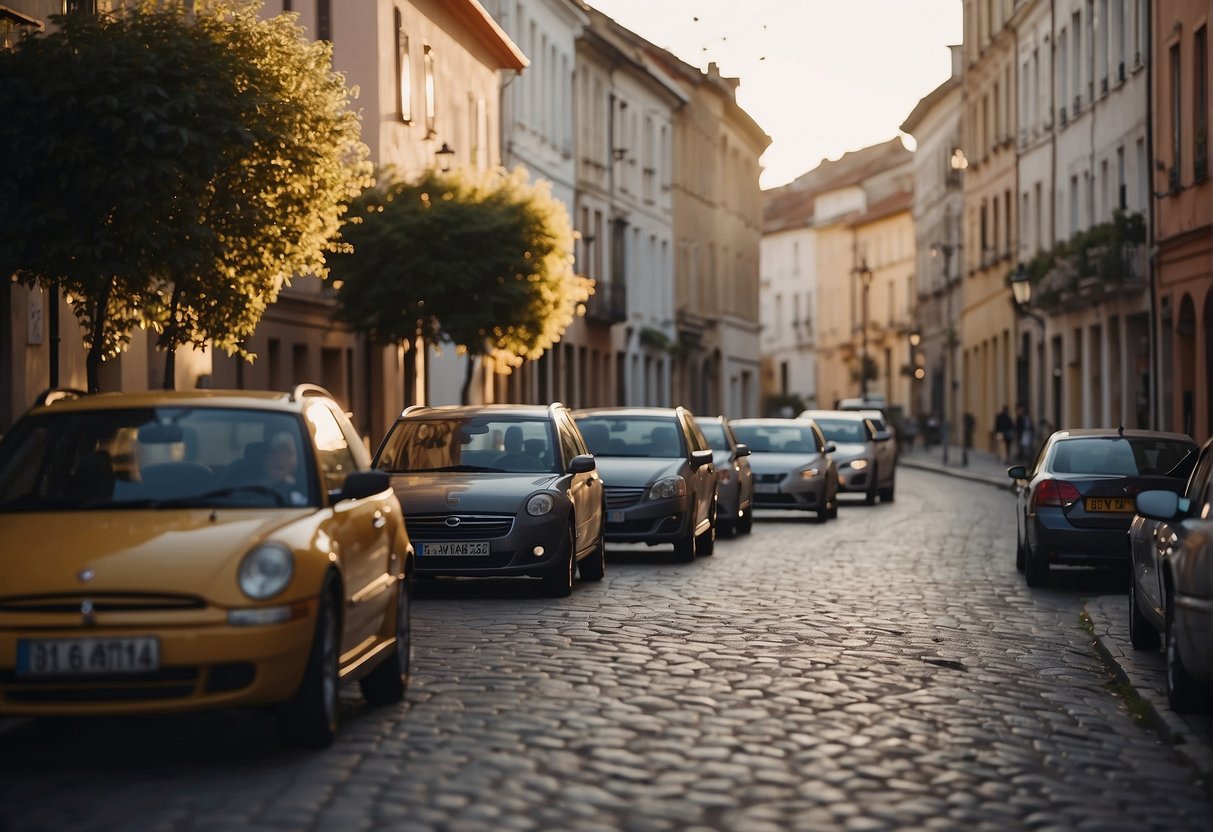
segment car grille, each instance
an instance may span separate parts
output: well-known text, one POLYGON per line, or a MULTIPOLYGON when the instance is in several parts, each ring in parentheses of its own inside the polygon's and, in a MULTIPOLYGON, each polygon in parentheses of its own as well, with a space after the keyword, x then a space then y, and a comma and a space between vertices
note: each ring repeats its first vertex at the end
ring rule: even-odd
POLYGON ((606 509, 622 509, 638 503, 643 497, 645 489, 636 487, 620 487, 616 486, 604 488, 606 509))
POLYGON ((779 483, 783 481, 786 475, 782 473, 768 473, 764 474, 754 474, 754 482, 759 483, 779 483))
POLYGON ((754 505, 794 505, 798 502, 795 495, 781 493, 779 494, 754 494, 754 505))
POLYGON ((128 612, 151 612, 199 609, 206 607, 204 600, 192 596, 148 593, 88 593, 75 592, 71 593, 0 597, 0 612, 33 613, 79 613, 84 603, 89 601, 95 613, 128 612))
POLYGON ((410 536, 419 540, 437 541, 484 540, 505 537, 510 533, 515 520, 514 516, 450 514, 452 515, 406 516, 406 527, 410 536), (450 518, 457 518, 459 522, 455 525, 447 524, 450 518))
POLYGON ((12 670, 0 673, 3 700, 15 703, 73 703, 139 701, 182 698, 192 695, 196 689, 199 671, 192 667, 164 668, 151 673, 67 678, 19 679, 12 670))

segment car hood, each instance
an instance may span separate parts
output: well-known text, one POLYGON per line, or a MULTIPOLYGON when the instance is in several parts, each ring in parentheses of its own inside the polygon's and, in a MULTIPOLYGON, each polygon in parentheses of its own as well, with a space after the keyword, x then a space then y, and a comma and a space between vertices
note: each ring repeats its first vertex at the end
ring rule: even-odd
POLYGON ((618 458, 596 457, 598 469, 606 487, 618 486, 623 487, 644 487, 660 479, 679 475, 687 464, 686 460, 679 458, 618 458))
POLYGON ((809 465, 821 458, 816 454, 792 453, 759 453, 751 455, 750 460, 751 469, 755 475, 785 473, 809 465))
POLYGON ((423 472, 392 475, 392 487, 406 515, 410 514, 500 512, 517 512, 528 497, 535 492, 554 487, 562 475, 546 473, 494 473, 423 472))
POLYGON ((868 448, 864 443, 836 443, 836 448, 832 455, 837 462, 841 462, 870 455, 868 448))
POLYGON ((0 536, 6 542, 0 560, 0 586, 4 596, 76 592, 85 587, 79 576, 87 568, 94 573, 87 583, 88 591, 179 593, 215 597, 209 590, 218 576, 232 571, 232 561, 241 559, 252 547, 285 526, 316 511, 312 508, 278 510, 180 509, 87 511, 66 513, 37 512, 0 515, 0 536))

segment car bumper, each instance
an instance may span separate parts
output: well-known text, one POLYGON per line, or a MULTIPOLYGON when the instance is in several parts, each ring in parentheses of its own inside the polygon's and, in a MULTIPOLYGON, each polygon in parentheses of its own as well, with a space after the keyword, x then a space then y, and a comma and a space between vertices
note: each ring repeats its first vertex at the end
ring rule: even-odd
POLYGON ((766 483, 756 484, 753 499, 754 509, 816 510, 825 504, 826 479, 823 475, 810 480, 802 480, 788 478, 776 484, 766 483), (760 488, 770 489, 772 485, 778 486, 778 491, 760 491, 760 488))
POLYGON ((608 510, 605 537, 607 541, 619 543, 645 543, 651 545, 669 543, 685 538, 690 532, 689 495, 665 500, 643 500, 630 506, 608 510))
POLYGON ((162 619, 154 627, 125 622, 121 627, 100 626, 67 630, 62 627, 35 626, 0 630, 0 714, 11 716, 89 715, 184 712, 224 707, 275 704, 291 699, 299 687, 314 635, 316 602, 312 600, 300 605, 300 617, 280 624, 261 626, 200 625, 166 626, 162 619), (97 638, 153 635, 160 644, 160 670, 143 674, 115 674, 104 676, 29 677, 16 675, 18 639, 97 638))
POLYGON ((1079 528, 1070 524, 1060 509, 1039 509, 1034 519, 1036 551, 1047 554, 1049 562, 1053 564, 1125 569, 1130 565, 1129 529, 1101 529, 1079 528))
POLYGON ((432 541, 421 535, 411 538, 416 554, 415 560, 416 572, 419 576, 481 577, 506 576, 522 576, 541 573, 552 565, 562 551, 568 527, 567 512, 555 511, 543 518, 515 518, 508 534, 482 542, 489 543, 489 555, 434 556, 426 554, 426 543, 468 542, 454 538, 432 541), (541 554, 535 554, 537 548, 541 550, 541 554))
POLYGON ((854 471, 848 468, 839 470, 839 492, 867 492, 872 486, 872 480, 873 468, 870 466, 860 471, 854 471))
POLYGON ((1193 677, 1206 682, 1213 682, 1213 642, 1208 635, 1213 632, 1213 599, 1178 594, 1174 599, 1174 625, 1177 629, 1179 652, 1185 667, 1193 677))

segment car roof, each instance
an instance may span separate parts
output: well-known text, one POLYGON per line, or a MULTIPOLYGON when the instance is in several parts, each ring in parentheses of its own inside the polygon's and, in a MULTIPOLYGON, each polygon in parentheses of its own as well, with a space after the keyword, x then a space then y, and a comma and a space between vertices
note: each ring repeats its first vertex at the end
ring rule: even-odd
POLYGON ((716 422, 724 424, 729 424, 731 421, 722 415, 714 415, 712 416, 694 416, 695 421, 700 422, 716 422))
POLYGON ((404 410, 398 418, 431 417, 445 417, 464 418, 481 414, 491 414, 497 416, 515 416, 548 417, 554 409, 564 409, 563 405, 559 403, 548 405, 515 404, 448 405, 434 406, 412 406, 404 410))
POLYGON ((804 419, 785 417, 750 417, 730 420, 729 424, 734 426, 741 425, 790 425, 794 426, 799 422, 807 421, 804 419))
POLYGON ((855 421, 860 421, 864 419, 871 418, 869 412, 857 410, 805 410, 796 418, 807 418, 811 419, 822 418, 838 418, 855 421))
POLYGON ((606 408, 587 408, 574 411, 574 417, 581 417, 602 415, 603 416, 646 416, 650 417, 654 416, 675 417, 678 411, 685 408, 649 407, 608 407, 606 408))
POLYGON ((1084 428, 1080 429, 1065 429, 1056 431, 1050 436, 1050 440, 1057 441, 1079 438, 1143 438, 1164 439, 1184 442, 1194 446, 1198 443, 1189 436, 1183 433, 1136 429, 1127 429, 1123 430, 1112 428, 1084 428))
POLYGON ((50 412, 83 412, 164 406, 179 407, 201 407, 275 410, 285 412, 298 412, 302 410, 304 400, 310 398, 332 398, 326 391, 309 385, 307 391, 284 391, 244 390, 165 390, 84 394, 70 393, 56 398, 56 393, 50 392, 42 397, 46 403, 38 403, 30 411, 31 415, 50 412))

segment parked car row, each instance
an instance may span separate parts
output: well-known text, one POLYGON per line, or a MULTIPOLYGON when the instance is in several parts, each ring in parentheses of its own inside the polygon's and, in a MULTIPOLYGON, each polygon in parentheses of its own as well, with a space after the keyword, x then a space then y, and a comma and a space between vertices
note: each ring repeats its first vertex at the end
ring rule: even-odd
POLYGON ((1089 566, 1126 571, 1129 576, 1129 629, 1132 646, 1143 651, 1165 647, 1167 691, 1171 706, 1177 711, 1206 710, 1213 704, 1213 440, 1200 448, 1185 434, 1120 429, 1112 430, 1061 430, 1050 435, 1031 466, 1017 465, 1008 469, 1017 491, 1016 565, 1032 588, 1048 585, 1051 564, 1089 566))
POLYGON ((596 582, 605 576, 605 542, 670 544, 681 562, 713 554, 716 536, 751 533, 755 507, 811 511, 822 521, 837 516, 839 492, 848 488, 893 499, 893 465, 884 449, 890 438, 875 413, 825 413, 794 419, 697 418, 684 408, 605 408, 572 412, 561 404, 406 408, 371 457, 343 410, 324 389, 302 384, 290 393, 202 391, 91 395, 50 390, 0 442, 0 531, 12 555, 0 562, 0 716, 169 712, 241 705, 273 706, 281 739, 291 745, 326 746, 337 731, 339 685, 356 680, 369 703, 401 700, 409 679, 413 580, 441 576, 531 576, 552 596, 568 596, 577 578, 596 582))

